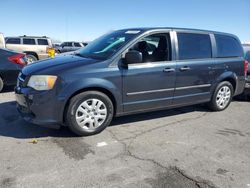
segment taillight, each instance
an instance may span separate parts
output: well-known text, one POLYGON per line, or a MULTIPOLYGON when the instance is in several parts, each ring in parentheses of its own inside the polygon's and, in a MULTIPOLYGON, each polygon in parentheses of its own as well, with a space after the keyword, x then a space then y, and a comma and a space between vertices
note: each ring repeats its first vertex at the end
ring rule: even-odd
POLYGON ((244 62, 244 74, 247 75, 249 63, 246 59, 244 62))
POLYGON ((26 65, 25 56, 24 54, 18 54, 11 56, 7 59, 13 63, 23 66, 25 66, 26 65))

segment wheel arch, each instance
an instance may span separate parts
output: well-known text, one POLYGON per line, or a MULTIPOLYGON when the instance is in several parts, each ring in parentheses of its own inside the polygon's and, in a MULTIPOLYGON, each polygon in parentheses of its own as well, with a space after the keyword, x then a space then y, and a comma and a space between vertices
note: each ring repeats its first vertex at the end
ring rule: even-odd
POLYGON ((39 60, 38 54, 36 52, 30 51, 24 51, 25 54, 29 54, 34 56, 38 59, 36 60, 39 60))
POLYGON ((216 83, 214 87, 213 88, 213 92, 214 92, 218 84, 224 81, 227 81, 231 83, 233 87, 234 91, 234 95, 237 89, 237 79, 238 79, 236 74, 232 72, 225 72, 219 76, 216 80, 216 83))
POLYGON ((225 81, 227 81, 232 84, 234 91, 235 94, 236 88, 236 80, 235 79, 231 77, 226 77, 228 78, 223 79, 222 82, 225 81))
POLYGON ((114 109, 114 114, 116 114, 117 110, 117 100, 114 94, 109 90, 104 87, 98 86, 88 86, 90 87, 85 87, 81 89, 79 89, 74 92, 68 97, 64 106, 63 113, 63 123, 65 123, 65 119, 66 115, 65 115, 67 111, 70 101, 73 97, 81 93, 88 91, 97 91, 103 93, 109 97, 113 105, 114 109))

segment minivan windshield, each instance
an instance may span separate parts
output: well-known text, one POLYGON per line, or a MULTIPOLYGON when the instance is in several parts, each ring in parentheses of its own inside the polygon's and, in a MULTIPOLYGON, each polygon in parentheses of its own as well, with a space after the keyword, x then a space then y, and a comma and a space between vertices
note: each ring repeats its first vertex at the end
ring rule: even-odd
POLYGON ((105 60, 109 58, 113 55, 130 41, 136 37, 141 32, 137 30, 121 30, 119 31, 115 31, 102 36, 99 38, 90 43, 85 47, 79 50, 77 54, 75 54, 83 57, 86 57, 96 59, 105 60))

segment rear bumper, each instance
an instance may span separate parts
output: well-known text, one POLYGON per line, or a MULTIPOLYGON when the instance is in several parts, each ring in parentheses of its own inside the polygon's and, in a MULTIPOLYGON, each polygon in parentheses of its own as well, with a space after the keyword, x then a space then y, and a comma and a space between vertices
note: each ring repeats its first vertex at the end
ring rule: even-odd
POLYGON ((245 89, 250 89, 250 75, 248 75, 246 79, 245 89))
POLYGON ((15 95, 17 103, 17 109, 20 114, 24 120, 29 122, 35 124, 51 128, 60 128, 61 125, 63 125, 63 119, 61 114, 63 113, 63 108, 62 106, 64 105, 63 101, 59 100, 57 100, 55 96, 53 91, 38 92, 33 90, 30 88, 15 88, 15 95))
POLYGON ((244 95, 250 95, 250 75, 248 75, 248 78, 247 76, 245 86, 244 95))
POLYGON ((240 76, 242 77, 238 77, 236 81, 237 85, 236 83, 236 89, 234 95, 235 96, 239 95, 243 93, 245 88, 246 80, 245 76, 240 76))

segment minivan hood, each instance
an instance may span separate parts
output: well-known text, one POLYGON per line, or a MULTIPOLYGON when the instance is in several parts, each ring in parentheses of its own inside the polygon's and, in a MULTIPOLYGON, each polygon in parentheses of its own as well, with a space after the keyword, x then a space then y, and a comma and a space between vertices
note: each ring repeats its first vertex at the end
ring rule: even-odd
POLYGON ((72 64, 74 64, 74 67, 79 65, 82 66, 91 64, 101 61, 99 60, 94 59, 79 57, 81 56, 71 55, 62 55, 64 56, 60 56, 53 58, 47 59, 30 64, 23 68, 22 73, 26 75, 30 75, 35 74, 38 72, 42 72, 46 71, 51 72, 51 70, 58 69, 66 68, 68 65, 68 67, 72 67, 72 64))

